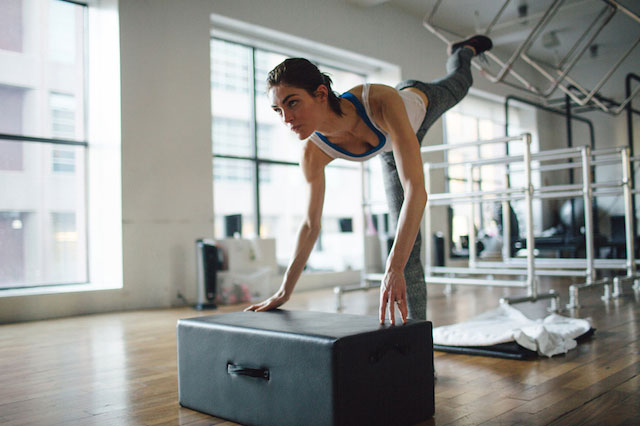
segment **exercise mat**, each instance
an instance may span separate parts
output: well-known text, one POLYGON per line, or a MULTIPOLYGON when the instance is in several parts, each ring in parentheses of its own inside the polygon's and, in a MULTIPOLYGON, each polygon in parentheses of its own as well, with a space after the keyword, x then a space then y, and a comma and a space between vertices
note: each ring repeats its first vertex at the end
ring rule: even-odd
POLYGON ((552 314, 542 319, 534 320, 528 318, 521 312, 512 306, 504 304, 497 308, 482 314, 468 321, 456 324, 434 328, 433 332, 434 350, 473 355, 479 355, 515 359, 531 359, 540 355, 549 357, 567 352, 577 346, 577 340, 590 336, 595 331, 588 320, 565 317, 557 314, 552 314))

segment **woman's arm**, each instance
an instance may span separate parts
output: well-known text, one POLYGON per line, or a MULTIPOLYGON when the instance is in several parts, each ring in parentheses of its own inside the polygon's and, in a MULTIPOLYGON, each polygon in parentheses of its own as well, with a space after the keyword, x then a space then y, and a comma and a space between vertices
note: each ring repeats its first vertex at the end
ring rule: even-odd
POLYGON ((305 153, 304 159, 303 157, 302 167, 308 187, 308 192, 307 209, 305 217, 299 229, 296 246, 289 266, 284 276, 282 287, 286 294, 290 296, 304 268, 317 239, 321 229, 321 221, 325 190, 325 181, 324 166, 310 159, 305 162, 305 157, 313 155, 305 153))
POLYGON ((283 281, 278 291, 270 298, 260 303, 250 306, 246 310, 264 311, 274 309, 288 301, 304 268, 320 232, 325 190, 325 180, 324 167, 332 160, 320 151, 312 142, 307 142, 304 149, 301 165, 308 188, 307 210, 303 221, 298 231, 296 246, 289 265, 285 273, 283 281))
POLYGON ((379 112, 382 118, 380 121, 389 134, 393 145, 393 152, 399 176, 404 192, 404 200, 400 213, 394 242, 386 264, 385 275, 381 288, 380 313, 380 322, 383 323, 388 303, 391 322, 395 323, 393 303, 398 300, 401 302, 398 306, 404 323, 407 315, 406 286, 404 275, 404 270, 417 236, 427 201, 423 168, 420 151, 420 145, 410 124, 403 100, 394 89, 381 87, 379 101, 379 112))

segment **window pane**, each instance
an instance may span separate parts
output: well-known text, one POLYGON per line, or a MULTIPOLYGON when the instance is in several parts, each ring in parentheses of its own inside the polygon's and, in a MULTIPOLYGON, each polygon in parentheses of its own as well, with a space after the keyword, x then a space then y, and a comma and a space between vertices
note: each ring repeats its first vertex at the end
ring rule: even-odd
POLYGON ((220 155, 253 156, 253 142, 251 133, 252 103, 249 88, 249 80, 252 63, 251 48, 215 39, 211 43, 212 113, 213 111, 212 127, 213 153, 220 155))
MULTIPOLYGON (((20 134, 22 130, 23 112, 23 106, 26 91, 24 89, 0 84, 0 133, 15 134, 20 134)), ((23 147, 21 143, 17 143, 10 141, 0 141, 0 171, 18 171, 23 169, 23 147)))
POLYGON ((353 87, 364 83, 366 79, 364 75, 338 69, 334 67, 327 66, 322 64, 318 64, 320 71, 329 75, 332 80, 332 89, 339 94, 341 94, 353 87))
MULTIPOLYGON (((0 140, 0 267, 0 288, 87 282, 86 187, 85 157, 86 147, 68 145, 0 140)), ((14 135, 77 140, 85 140, 85 33, 87 18, 87 7, 57 0, 3 0, 0 4, 0 49, 13 52, 3 55, 2 68, 10 70, 0 77, 0 132, 14 135), (33 63, 39 64, 34 72, 33 63)))
POLYGON ((23 155, 22 144, 11 141, 4 141, 0 140, 0 171, 20 171, 23 167, 23 155))
MULTIPOLYGON (((496 106, 492 102, 471 97, 463 101, 445 115, 447 143, 452 144, 497 138, 504 135, 504 123, 497 121, 500 115, 489 113, 499 111, 500 105, 496 106)), ((494 191, 506 188, 506 165, 489 165, 474 169, 473 190, 494 191)), ((481 159, 504 157, 507 153, 506 144, 493 144, 450 151, 447 155, 448 162, 465 162, 481 159)), ((451 207, 452 217, 451 240, 456 250, 464 249, 460 254, 466 254, 466 238, 470 231, 468 219, 469 204, 456 204, 451 207)), ((493 237, 498 234, 497 215, 501 207, 500 202, 484 202, 478 207, 474 225, 479 237, 486 236, 493 237)), ((465 166, 452 166, 447 170, 448 190, 452 193, 468 192, 465 166)), ((522 186, 520 173, 514 172, 522 167, 516 165, 510 165, 510 178, 512 187, 522 186)), ((509 143, 509 155, 521 154, 521 143, 509 143)), ((511 202, 511 207, 517 210, 520 202, 511 202)))
POLYGON ((84 147, 62 146, 53 144, 0 141, 0 147, 18 145, 22 154, 22 168, 18 171, 0 171, 0 217, 0 288, 67 283, 87 282, 86 253, 86 239, 84 147), (56 151, 64 152, 67 163, 73 158, 74 173, 57 174, 55 168, 48 166, 56 151))
POLYGON ((70 64, 76 63, 76 44, 77 30, 76 19, 79 18, 77 14, 78 7, 73 4, 61 1, 54 0, 50 2, 49 17, 49 54, 52 61, 70 64))
POLYGON ((248 156, 252 156, 252 139, 251 135, 250 122, 246 120, 239 119, 221 116, 214 116, 212 125, 213 135, 214 153, 223 155, 248 156))
POLYGON ((50 93, 50 100, 51 122, 51 134, 53 138, 68 139, 73 139, 75 136, 76 130, 75 110, 76 112, 76 103, 73 95, 68 94, 50 93))
POLYGON ((259 234, 263 237, 272 237, 276 239, 276 253, 278 265, 287 266, 295 247, 296 236, 305 213, 306 187, 304 179, 299 167, 295 166, 273 165, 260 165, 260 176, 268 175, 270 179, 261 181, 260 188, 261 229, 259 234))
POLYGON ((310 264, 317 269, 337 271, 351 269, 361 269, 363 265, 362 240, 363 229, 361 200, 362 196, 360 169, 359 165, 343 160, 337 160, 325 169, 326 189, 321 236, 316 248, 310 259, 310 264), (346 218, 347 223, 351 223, 352 232, 341 228, 341 220, 344 224, 346 218))
POLYGON ((78 235, 76 219, 76 214, 73 212, 51 212, 52 249, 52 261, 51 279, 55 282, 64 282, 68 280, 69 271, 75 270, 77 264, 82 261, 77 249, 78 243, 78 235))
POLYGON ((0 80, 0 133, 17 134, 21 134, 23 129, 24 113, 24 105, 27 94, 27 90, 23 88, 3 84, 0 80))
POLYGON ((3 55, 2 67, 10 70, 0 78, 0 125, 0 131, 13 134, 48 138, 52 137, 79 140, 85 140, 84 115, 85 91, 84 64, 86 7, 58 0, 39 0, 25 1, 3 0, 0 4, 0 49, 10 50, 18 54, 3 55), (59 103, 55 96, 66 96, 64 126, 60 129, 59 103), (7 109, 12 115, 21 114, 20 120, 5 118, 7 109), (14 122, 10 129, 6 129, 6 122, 14 122), (37 71, 32 68, 38 62, 37 71))
POLYGON ((6 50, 16 52, 22 52, 24 43, 23 9, 23 0, 3 0, 0 4, 0 50, 6 50))
POLYGON ((264 51, 256 50, 256 110, 258 145, 258 154, 260 158, 294 162, 299 162, 303 144, 294 133, 290 131, 277 114, 271 109, 271 105, 266 92, 266 80, 268 72, 284 60, 286 56, 279 54, 264 51))
MULTIPOLYGON (((266 80, 268 72, 285 59, 284 55, 243 46, 219 40, 212 40, 211 44, 214 176, 214 196, 217 236, 224 236, 224 215, 243 215, 243 233, 247 236, 255 234, 253 219, 255 213, 253 161, 216 158, 217 155, 253 156, 253 137, 257 138, 258 159, 291 162, 299 162, 303 143, 283 125, 278 115, 273 112, 266 91, 266 80), (252 97, 255 97, 255 130, 252 115, 252 97)), ((361 267, 363 262, 361 250, 362 240, 360 170, 357 164, 338 161, 327 169, 327 191, 322 233, 307 265, 310 270, 341 270, 361 267)), ((287 265, 293 252, 298 229, 305 214, 306 200, 304 179, 298 167, 289 165, 260 164, 259 196, 261 217, 259 236, 276 238, 278 263, 287 265)), ((320 66, 321 71, 328 72, 343 85, 334 87, 339 92, 365 81, 362 75, 320 66)), ((379 197, 382 185, 378 185, 374 195, 379 197)))
POLYGON ((214 158, 213 162, 214 182, 214 196, 215 230, 214 234, 218 239, 226 236, 225 215, 242 215, 242 230, 241 235, 245 237, 255 235, 255 224, 254 179, 254 167, 252 161, 214 158))
POLYGON ((379 157, 365 163, 365 166, 369 177, 365 181, 368 185, 366 198, 371 205, 370 212, 374 214, 388 213, 388 208, 387 204, 381 162, 379 157))
POLYGON ((52 172, 58 172, 73 173, 76 169, 76 164, 75 151, 72 149, 64 149, 56 148, 52 150, 52 172))
MULTIPOLYGON (((323 214, 321 234, 307 264, 307 270, 339 271, 349 269, 357 269, 362 267, 362 228, 360 172, 358 167, 346 167, 329 166, 326 170, 326 193, 323 214)), ((268 180, 260 181, 261 213, 261 236, 275 238, 277 242, 276 246, 278 263, 282 266, 287 266, 295 248, 297 233, 306 212, 307 188, 299 167, 279 165, 261 165, 260 174, 269 176, 268 180)))

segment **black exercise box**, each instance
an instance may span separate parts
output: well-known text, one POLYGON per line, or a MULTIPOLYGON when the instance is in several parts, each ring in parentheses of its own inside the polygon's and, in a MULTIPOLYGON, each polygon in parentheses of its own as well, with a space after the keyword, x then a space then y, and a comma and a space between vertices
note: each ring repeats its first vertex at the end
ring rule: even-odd
POLYGON ((177 328, 179 400, 183 406, 246 425, 370 425, 412 425, 432 417, 434 412, 433 351, 431 322, 409 320, 403 325, 380 325, 376 317, 313 312, 275 310, 268 312, 240 312, 179 320, 177 328))

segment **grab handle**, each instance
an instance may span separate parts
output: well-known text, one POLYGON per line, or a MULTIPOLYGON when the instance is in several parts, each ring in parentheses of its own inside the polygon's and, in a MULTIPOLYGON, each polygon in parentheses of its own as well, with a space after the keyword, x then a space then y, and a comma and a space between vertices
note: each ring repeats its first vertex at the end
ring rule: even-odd
POLYGON ((228 374, 235 375, 240 375, 252 377, 261 379, 265 380, 269 380, 270 375, 268 369, 264 368, 251 368, 230 363, 227 363, 227 370, 228 374))
POLYGON ((369 359, 369 363, 376 363, 380 361, 388 352, 396 352, 404 356, 408 355, 410 351, 409 345, 403 344, 388 344, 384 345, 376 351, 370 354, 369 359))

